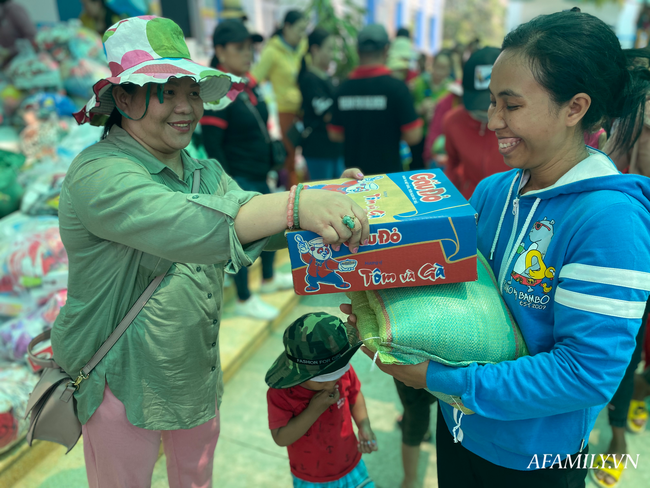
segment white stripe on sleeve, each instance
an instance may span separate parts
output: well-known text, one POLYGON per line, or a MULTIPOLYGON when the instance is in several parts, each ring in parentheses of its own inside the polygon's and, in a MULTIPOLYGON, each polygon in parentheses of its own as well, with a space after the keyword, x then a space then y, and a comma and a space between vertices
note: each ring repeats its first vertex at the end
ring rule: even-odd
POLYGON ((559 277, 602 284, 611 285, 647 291, 650 291, 650 273, 630 270, 595 266, 576 263, 571 263, 562 267, 559 277))
POLYGON ((646 303, 642 301, 628 301, 602 297, 584 294, 563 289, 560 286, 555 293, 555 302, 570 308, 588 312, 626 319, 642 319, 644 312, 646 303))

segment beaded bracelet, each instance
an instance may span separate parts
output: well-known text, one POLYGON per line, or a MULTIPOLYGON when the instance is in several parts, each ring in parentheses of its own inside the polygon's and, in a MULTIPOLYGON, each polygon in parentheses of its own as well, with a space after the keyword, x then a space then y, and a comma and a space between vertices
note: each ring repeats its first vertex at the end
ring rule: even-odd
POLYGON ((291 188, 288 199, 287 214, 287 226, 289 229, 293 229, 294 223, 294 207, 296 195, 297 186, 295 185, 291 188))
POLYGON ((293 227, 296 229, 300 228, 299 215, 299 197, 304 185, 302 183, 298 183, 296 190, 295 199, 295 204, 293 208, 293 227))

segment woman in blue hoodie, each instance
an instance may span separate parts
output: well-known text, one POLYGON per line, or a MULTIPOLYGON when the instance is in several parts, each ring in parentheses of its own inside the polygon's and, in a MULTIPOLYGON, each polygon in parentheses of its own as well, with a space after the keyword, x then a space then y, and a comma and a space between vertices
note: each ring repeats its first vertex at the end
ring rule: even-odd
MULTIPOLYGON (((478 185, 470 202, 478 214, 478 248, 489 260, 504 297, 526 340, 531 355, 503 363, 453 368, 432 361, 415 366, 379 366, 385 371, 408 385, 458 396, 476 414, 466 416, 442 402, 436 440, 439 487, 584 487, 587 469, 599 459, 587 455, 589 435, 599 413, 613 396, 629 363, 650 290, 650 185, 647 178, 620 174, 606 154, 585 146, 583 134, 605 120, 619 119, 615 145, 623 149, 630 147, 639 133, 650 80, 648 69, 636 68, 627 60, 613 31, 602 21, 576 10, 539 17, 509 33, 491 75, 488 128, 496 133, 501 154, 511 171, 490 176, 478 185)), ((636 456, 624 461, 638 462, 636 456)))

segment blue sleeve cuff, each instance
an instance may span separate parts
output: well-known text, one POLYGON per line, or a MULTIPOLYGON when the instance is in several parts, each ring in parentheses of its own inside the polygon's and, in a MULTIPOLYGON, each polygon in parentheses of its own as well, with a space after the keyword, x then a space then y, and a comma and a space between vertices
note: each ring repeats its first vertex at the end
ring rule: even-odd
POLYGON ((450 395, 461 396, 467 390, 467 368, 450 367, 431 360, 428 366, 426 379, 427 383, 427 388, 431 391, 444 393, 450 395))

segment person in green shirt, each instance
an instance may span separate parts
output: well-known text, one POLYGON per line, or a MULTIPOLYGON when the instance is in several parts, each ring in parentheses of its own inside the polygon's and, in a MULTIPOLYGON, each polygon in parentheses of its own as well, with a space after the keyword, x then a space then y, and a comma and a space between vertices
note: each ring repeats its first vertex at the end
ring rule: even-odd
MULTIPOLYGON (((287 214, 292 211, 288 192, 265 195, 241 190, 215 160, 194 160, 185 150, 203 113, 203 103, 224 107, 244 87, 238 78, 191 62, 180 28, 170 20, 151 16, 126 19, 108 29, 103 40, 112 76, 95 84, 95 95, 75 117, 78 122, 105 125, 104 138, 75 157, 61 191, 59 214, 61 237, 69 258, 68 299, 52 329, 52 346, 56 363, 74 377, 103 343, 150 282, 164 272, 164 280, 116 344, 82 383, 75 395, 78 417, 83 425, 84 449, 90 487, 149 486, 161 439, 166 450, 170 487, 211 487, 212 459, 219 432, 219 405, 224 391, 219 352, 219 328, 222 308, 224 272, 251 265, 267 245, 269 236, 281 234, 287 226, 287 214), (196 177, 200 176, 200 191, 191 191, 196 177)), ((341 193, 316 190, 301 191, 298 210, 300 227, 316 232, 335 248, 345 242, 354 253, 369 235, 366 212, 341 193), (345 215, 355 216, 353 230, 341 221, 345 215)))
MULTIPOLYGON (((428 134, 428 126, 433 116, 434 111, 439 100, 449 93, 449 86, 452 82, 451 76, 452 70, 452 64, 451 53, 448 51, 441 51, 434 58, 431 70, 424 71, 411 82, 410 86, 414 101, 416 112, 422 119, 424 124, 423 129, 424 134, 428 134)), ((423 158, 425 140, 423 139, 419 144, 411 148, 413 159, 409 169, 421 169, 425 167, 424 156, 423 158)))

